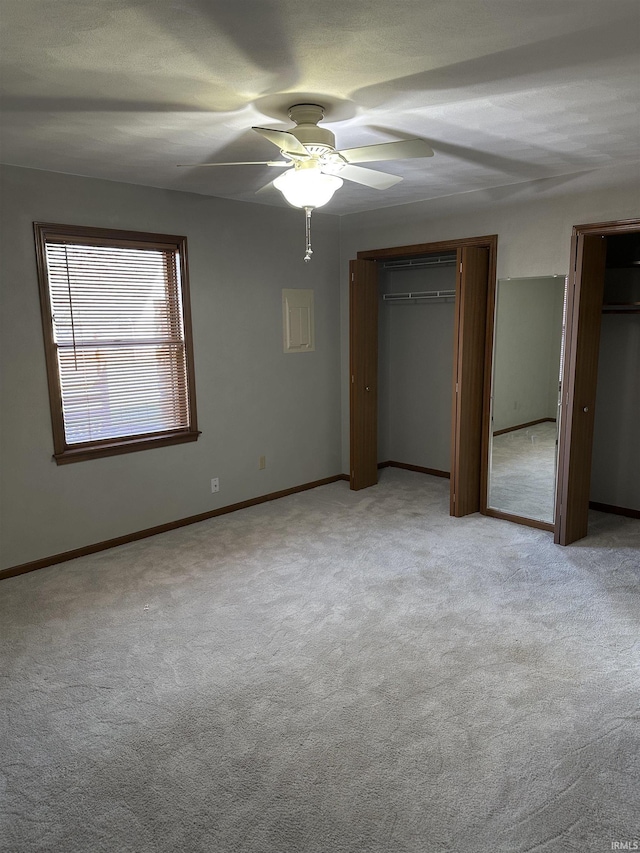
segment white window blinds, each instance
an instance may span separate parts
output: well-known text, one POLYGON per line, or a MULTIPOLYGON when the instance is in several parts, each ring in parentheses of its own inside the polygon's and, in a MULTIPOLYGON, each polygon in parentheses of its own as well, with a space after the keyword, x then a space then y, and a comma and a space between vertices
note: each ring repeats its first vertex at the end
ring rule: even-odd
POLYGON ((46 261, 54 343, 58 366, 65 444, 70 445, 190 429, 190 413, 179 259, 176 247, 127 247, 50 239, 46 241, 46 261))

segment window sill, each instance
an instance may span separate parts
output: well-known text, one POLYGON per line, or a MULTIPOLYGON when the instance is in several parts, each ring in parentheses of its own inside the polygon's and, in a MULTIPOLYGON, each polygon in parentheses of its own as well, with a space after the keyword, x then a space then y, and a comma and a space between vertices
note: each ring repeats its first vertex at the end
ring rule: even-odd
POLYGON ((139 436, 128 439, 121 439, 88 445, 67 448, 52 456, 58 466, 66 464, 109 456, 133 452, 183 443, 196 441, 201 433, 200 431, 181 431, 173 433, 165 433, 153 436, 139 436))

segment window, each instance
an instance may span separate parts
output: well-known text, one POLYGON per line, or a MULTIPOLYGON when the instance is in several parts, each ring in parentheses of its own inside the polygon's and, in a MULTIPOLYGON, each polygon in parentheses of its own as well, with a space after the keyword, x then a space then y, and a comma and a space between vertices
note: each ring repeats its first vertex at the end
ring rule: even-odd
POLYGON ((34 223, 43 325, 54 442, 54 460, 59 464, 197 439, 193 365, 185 237, 34 223))

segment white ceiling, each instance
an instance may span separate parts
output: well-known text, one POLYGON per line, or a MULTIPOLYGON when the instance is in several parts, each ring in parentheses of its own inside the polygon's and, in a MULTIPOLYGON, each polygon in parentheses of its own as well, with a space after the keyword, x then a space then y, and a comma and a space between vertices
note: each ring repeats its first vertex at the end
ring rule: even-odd
POLYGON ((277 173, 263 166, 178 169, 176 163, 278 159, 277 149, 249 128, 253 125, 289 128, 285 107, 302 101, 324 104, 339 148, 420 136, 437 152, 434 158, 370 165, 403 176, 404 181, 382 192, 346 183, 325 210, 340 214, 594 170, 640 160, 640 3, 636 0, 162 0, 1 0, 2 161, 11 164, 264 203, 285 204, 275 189, 254 196, 277 173))

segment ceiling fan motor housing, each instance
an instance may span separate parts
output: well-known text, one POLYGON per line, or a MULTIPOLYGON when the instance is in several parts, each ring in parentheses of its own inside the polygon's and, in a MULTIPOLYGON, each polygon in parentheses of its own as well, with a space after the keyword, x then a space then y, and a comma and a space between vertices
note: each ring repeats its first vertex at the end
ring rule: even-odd
POLYGON ((330 130, 318 127, 318 122, 324 118, 324 108, 318 105, 293 105, 289 110, 289 116, 298 126, 289 132, 298 139, 311 153, 322 154, 335 149, 335 136, 330 130))

